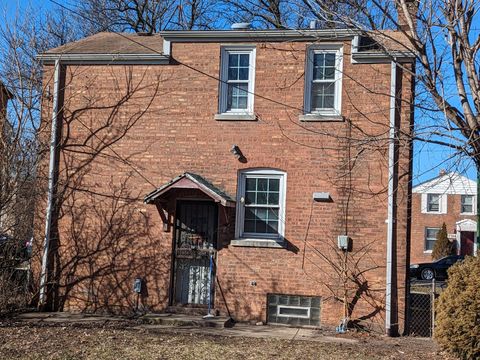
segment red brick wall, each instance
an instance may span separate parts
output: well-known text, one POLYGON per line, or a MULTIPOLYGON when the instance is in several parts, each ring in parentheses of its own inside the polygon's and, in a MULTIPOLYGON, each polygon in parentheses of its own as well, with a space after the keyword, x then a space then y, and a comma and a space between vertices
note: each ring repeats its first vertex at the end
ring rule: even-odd
POLYGON ((461 215, 461 195, 447 195, 447 214, 430 214, 421 212, 421 194, 415 193, 412 196, 412 212, 413 216, 412 225, 411 250, 411 263, 431 262, 432 260, 431 253, 425 252, 425 228, 432 227, 441 228, 443 223, 446 224, 448 234, 454 234, 456 231, 456 222, 465 219, 471 219, 476 221, 476 216, 461 215))
MULTIPOLYGON (((386 244, 388 141, 390 64, 352 65, 350 61, 350 42, 344 42, 342 112, 348 122, 302 123, 298 118, 303 105, 304 71, 306 43, 257 43, 255 90, 255 111, 259 121, 214 121, 218 106, 218 78, 220 59, 220 45, 215 43, 173 43, 171 52, 178 65, 160 66, 70 66, 67 70, 65 105, 64 145, 61 160, 61 188, 66 185, 60 222, 60 241, 61 293, 69 292, 64 308, 115 311, 131 309, 137 300, 131 290, 135 276, 146 276, 149 295, 142 302, 152 310, 162 310, 167 306, 171 264, 172 234, 163 232, 161 219, 155 206, 142 204, 143 195, 186 171, 197 173, 235 197, 238 170, 257 167, 281 169, 287 173, 285 235, 289 249, 245 248, 231 245, 234 229, 234 212, 230 208, 221 218, 219 240, 223 246, 218 254, 218 276, 228 307, 237 320, 265 320, 267 292, 322 296, 322 323, 336 325, 342 317, 344 291, 341 284, 342 256, 336 249, 336 235, 348 233, 354 243, 347 262, 349 278, 347 296, 352 303, 352 319, 365 318, 360 322, 367 326, 383 326, 386 244), (329 191, 333 203, 313 203, 312 192, 329 191), (246 163, 239 162, 228 150, 236 143, 247 159, 246 163), (133 93, 123 103, 128 87, 133 93), (201 71, 194 71, 180 64, 186 64, 201 71), (113 104, 123 102, 117 110, 113 104)), ((398 185, 397 258, 399 284, 398 299, 402 310, 407 253, 407 220, 408 176, 404 176, 398 185)), ((402 175, 409 171, 409 142, 402 140, 399 167, 402 175)), ((402 106, 401 127, 408 132, 410 124, 410 108, 402 106)), ((403 73, 402 96, 408 100, 412 94, 408 75, 403 73)), ((225 304, 217 286, 215 307, 225 312, 225 304)))

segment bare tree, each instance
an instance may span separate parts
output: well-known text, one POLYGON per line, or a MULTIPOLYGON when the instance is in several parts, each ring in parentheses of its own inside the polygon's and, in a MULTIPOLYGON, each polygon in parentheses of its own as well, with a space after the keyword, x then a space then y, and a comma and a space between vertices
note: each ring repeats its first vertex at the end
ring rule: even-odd
MULTIPOLYGON (((33 224, 34 206, 38 196, 44 191, 37 186, 37 165, 44 155, 44 151, 38 138, 38 130, 40 126, 41 97, 48 94, 48 90, 42 87, 42 70, 36 55, 52 47, 62 45, 81 37, 71 17, 67 17, 60 9, 55 16, 44 15, 36 9, 30 8, 11 18, 4 15, 0 31, 0 56, 3 60, 0 65, 0 81, 9 103, 2 102, 4 106, 0 121, 0 235, 0 262, 2 287, 4 291, 0 296, 0 312, 18 300, 17 291, 27 291, 25 285, 29 276, 28 258, 33 234, 33 224)), ((28 302, 26 298, 22 298, 23 303, 28 302)))
POLYGON ((480 19, 480 5, 478 1, 430 0, 425 1, 411 0, 377 1, 347 0, 345 4, 360 15, 355 18, 349 17, 329 7, 327 2, 319 0, 313 1, 307 0, 321 17, 335 18, 341 24, 355 29, 371 36, 383 39, 384 43, 395 43, 406 51, 412 51, 416 59, 416 100, 414 104, 417 113, 414 140, 442 145, 453 150, 454 154, 471 159, 478 168, 480 164, 480 89, 479 65, 480 35, 478 26, 480 19), (387 29, 397 30, 397 33, 385 31, 387 29))
POLYGON ((103 31, 120 31, 150 33, 149 34, 168 29, 182 29, 186 30, 197 29, 206 29, 213 28, 215 22, 214 1, 208 0, 168 0, 164 1, 154 0, 88 0, 80 3, 77 10, 81 17, 88 20, 85 26, 86 32, 91 34, 103 31))

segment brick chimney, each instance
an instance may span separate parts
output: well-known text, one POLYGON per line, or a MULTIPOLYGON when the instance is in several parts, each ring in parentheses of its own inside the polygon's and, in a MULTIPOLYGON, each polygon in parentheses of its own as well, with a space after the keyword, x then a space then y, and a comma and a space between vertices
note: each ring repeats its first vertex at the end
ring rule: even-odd
MULTIPOLYGON (((409 31, 410 27, 407 21, 407 18, 404 11, 402 7, 402 0, 395 0, 397 12, 397 20, 398 30, 403 31, 409 31)), ((406 4, 409 13, 412 19, 414 26, 416 25, 416 16, 418 11, 419 5, 419 0, 404 0, 406 4)))

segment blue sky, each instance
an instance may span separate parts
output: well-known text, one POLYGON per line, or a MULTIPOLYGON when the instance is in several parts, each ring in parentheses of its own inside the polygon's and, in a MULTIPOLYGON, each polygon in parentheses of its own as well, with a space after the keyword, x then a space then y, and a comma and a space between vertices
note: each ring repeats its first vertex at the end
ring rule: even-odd
MULTIPOLYGON (((452 150, 441 146, 417 142, 414 146, 414 153, 413 170, 414 184, 424 181, 436 176, 441 169, 452 170, 456 171, 460 170, 472 179, 476 179, 476 172, 474 167, 470 161, 464 161, 458 164, 458 157, 448 160, 452 155, 452 150)), ((12 17, 17 13, 21 13, 22 9, 29 6, 32 2, 28 0, 19 0, 15 1, 5 0, 0 0, 0 7, 1 11, 6 11, 8 17, 12 17)), ((33 3, 35 8, 39 8, 43 11, 49 11, 56 6, 51 2, 47 0, 37 0, 33 3)), ((57 0, 66 5, 71 5, 74 1, 57 0)), ((417 113, 416 122, 421 121, 417 113)))

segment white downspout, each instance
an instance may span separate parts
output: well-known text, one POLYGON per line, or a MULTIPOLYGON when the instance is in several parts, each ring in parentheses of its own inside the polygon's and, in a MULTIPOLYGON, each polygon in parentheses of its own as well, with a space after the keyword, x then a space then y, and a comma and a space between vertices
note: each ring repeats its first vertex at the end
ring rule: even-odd
POLYGON ((54 83, 52 117, 51 132, 50 151, 48 183, 48 194, 46 211, 45 234, 43 249, 43 251, 40 284, 39 303, 39 307, 41 308, 45 305, 46 299, 46 288, 48 277, 48 263, 49 257, 51 232, 54 202, 55 176, 57 160, 58 130, 59 97, 60 75, 61 68, 60 59, 55 60, 54 83))
POLYGON ((393 251, 394 229, 395 218, 394 217, 394 181, 396 176, 395 169, 395 143, 396 131, 395 127, 396 107, 396 81, 397 67, 395 61, 391 61, 391 76, 390 99, 390 117, 389 144, 388 159, 389 157, 388 171, 389 175, 388 180, 388 195, 387 228, 387 241, 386 280, 386 293, 385 316, 385 324, 386 334, 390 336, 392 335, 392 293, 393 271, 393 251))

